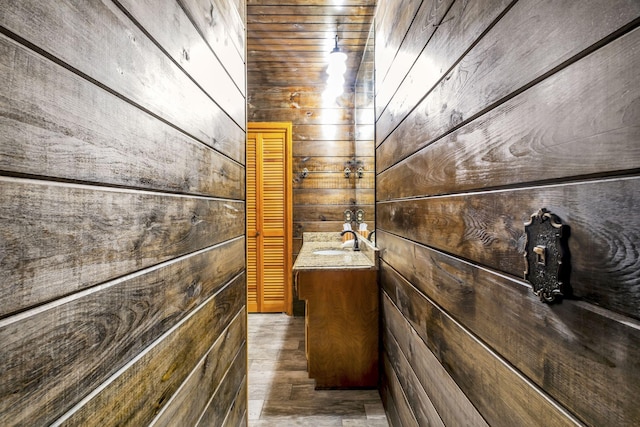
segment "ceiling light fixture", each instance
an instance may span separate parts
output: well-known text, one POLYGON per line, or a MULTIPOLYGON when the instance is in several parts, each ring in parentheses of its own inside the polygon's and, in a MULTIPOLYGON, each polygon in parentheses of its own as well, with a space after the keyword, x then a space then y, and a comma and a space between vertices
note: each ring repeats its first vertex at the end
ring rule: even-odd
POLYGON ((346 63, 347 55, 339 49, 338 44, 338 34, 335 37, 335 45, 334 49, 330 52, 329 57, 329 64, 327 69, 327 73, 331 76, 338 74, 343 75, 346 71, 346 63))
POLYGON ((346 63, 347 55, 338 48, 338 34, 335 37, 335 46, 329 55, 329 64, 326 71, 328 75, 327 83, 327 87, 322 95, 329 99, 334 99, 343 94, 344 88, 344 74, 346 71, 346 63))

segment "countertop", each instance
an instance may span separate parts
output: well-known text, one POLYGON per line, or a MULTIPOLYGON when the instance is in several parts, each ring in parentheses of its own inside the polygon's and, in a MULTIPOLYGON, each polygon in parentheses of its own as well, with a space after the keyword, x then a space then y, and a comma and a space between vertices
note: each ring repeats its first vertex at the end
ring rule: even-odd
POLYGON ((334 233, 320 232, 315 233, 303 233, 303 245, 298 255, 293 267, 293 272, 308 270, 335 269, 378 269, 378 249, 374 247, 372 243, 360 236, 359 241, 361 251, 353 251, 351 244, 348 248, 340 248, 343 242, 339 232, 334 233), (322 255, 313 253, 322 250, 337 250, 342 253, 333 255, 322 255))

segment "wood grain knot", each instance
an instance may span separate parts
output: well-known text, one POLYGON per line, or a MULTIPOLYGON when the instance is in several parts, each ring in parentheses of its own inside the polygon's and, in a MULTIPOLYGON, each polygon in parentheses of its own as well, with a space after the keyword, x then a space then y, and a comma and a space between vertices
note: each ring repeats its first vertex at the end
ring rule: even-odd
POLYGON ((463 117, 462 113, 456 110, 455 110, 451 113, 450 120, 450 127, 454 127, 458 125, 463 121, 463 117))

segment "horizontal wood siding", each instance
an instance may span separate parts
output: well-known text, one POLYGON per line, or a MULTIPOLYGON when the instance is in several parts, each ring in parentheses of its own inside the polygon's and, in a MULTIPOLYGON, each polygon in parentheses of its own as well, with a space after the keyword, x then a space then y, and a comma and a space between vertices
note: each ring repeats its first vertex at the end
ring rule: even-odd
MULTIPOLYGON (((343 213, 346 209, 354 210, 356 199, 354 186, 355 177, 345 178, 343 170, 352 163, 355 157, 355 147, 353 141, 354 109, 354 99, 353 92, 346 93, 333 105, 325 106, 321 97, 324 86, 276 86, 269 84, 261 84, 250 76, 248 92, 248 115, 252 120, 271 121, 291 121, 293 126, 293 225, 294 239, 293 254, 294 260, 301 245, 302 233, 306 231, 338 231, 342 229, 343 213), (309 173, 303 178, 302 173, 305 168, 309 173), (328 140, 325 134, 333 138, 328 140)), ((300 315, 300 303, 294 302, 294 310, 300 315)))
POLYGON ((377 244, 382 250, 381 270, 384 368, 381 393, 391 424, 422 423, 453 425, 639 425, 640 412, 633 396, 640 394, 640 270, 638 198, 640 194, 640 94, 637 83, 640 79, 640 3, 628 0, 571 3, 495 0, 422 2, 411 17, 398 16, 400 23, 391 31, 387 12, 397 1, 385 0, 378 3, 377 37, 389 40, 385 48, 376 44, 376 185, 377 244), (554 212, 569 228, 570 279, 567 297, 559 304, 543 304, 523 279, 525 242, 524 223, 542 207, 554 212))
MULTIPOLYGON (((293 174, 294 260, 300 247, 303 231, 341 231, 345 209, 364 209, 366 222, 374 222, 374 188, 373 120, 361 125, 361 129, 354 129, 358 110, 354 109, 356 78, 369 41, 375 6, 375 0, 355 0, 343 5, 321 0, 248 0, 247 5, 247 99, 249 120, 270 122, 289 121, 293 126, 293 174), (322 94, 325 89, 328 53, 335 47, 336 37, 339 49, 346 54, 345 93, 334 102, 323 100, 322 94), (359 161, 364 161, 367 172, 362 179, 356 178, 359 161), (347 166, 352 172, 348 178, 343 175, 347 166), (303 178, 302 174, 305 169, 309 174, 303 178)), ((294 312, 301 315, 300 303, 294 302, 294 312)), ((369 74, 369 83, 374 77, 369 74)))
POLYGON ((356 157, 355 167, 357 173, 361 170, 361 175, 357 174, 355 181, 355 197, 358 208, 365 212, 364 219, 369 231, 373 231, 375 227, 375 179, 375 136, 374 125, 375 121, 374 98, 375 82, 374 33, 372 27, 364 50, 356 79, 354 102, 355 119, 354 126, 354 141, 356 157))
MULTIPOLYGON (((419 395, 412 397, 411 406, 425 406, 437 408, 439 419, 431 417, 433 422, 441 422, 445 425, 487 426, 483 418, 451 377, 435 355, 424 345, 416 345, 419 341, 416 332, 402 315, 400 311, 388 304, 383 306, 383 320, 382 341, 385 355, 390 361, 393 367, 390 371, 398 371, 407 388, 412 392, 419 395)), ((384 270, 382 277, 386 277, 388 270, 384 270)))
MULTIPOLYGON (((323 85, 313 86, 273 86, 269 84, 262 84, 249 76, 248 97, 248 115, 252 120, 292 122, 293 135, 292 141, 293 185, 293 240, 300 242, 303 232, 334 231, 342 230, 344 210, 357 210, 355 184, 357 179, 355 175, 354 113, 354 89, 349 90, 334 103, 327 105, 322 98, 323 85), (354 172, 349 178, 345 178, 344 171, 347 166, 354 172), (306 168, 307 174, 304 178, 302 173, 306 168)), ((294 314, 302 314, 304 304, 294 299, 294 314)), ((302 245, 294 243, 293 260, 297 255, 297 249, 302 245)))
POLYGON ((399 123, 448 71, 460 57, 501 15, 514 0, 482 0, 471 2, 458 0, 446 2, 432 13, 427 2, 423 2, 423 6, 407 33, 406 42, 401 45, 385 79, 381 81, 376 80, 376 145, 380 145, 393 128, 399 123))
MULTIPOLYGON (((153 426, 171 426, 181 423, 188 425, 195 425, 203 412, 216 389, 223 381, 232 363, 239 357, 244 358, 246 354, 246 347, 240 346, 246 335, 246 313, 242 310, 223 334, 218 334, 218 338, 205 358, 200 360, 197 368, 184 384, 182 388, 167 406, 154 420, 153 426)), ((239 383, 233 383, 237 387, 239 383)))
POLYGON ((375 9, 375 0, 364 0, 350 1, 346 4, 324 1, 294 0, 274 0, 258 1, 248 0, 247 5, 247 76, 248 86, 260 86, 268 90, 296 86, 323 85, 326 80, 326 74, 328 54, 334 48, 337 35, 339 49, 347 54, 345 78, 345 86, 349 88, 353 87, 375 9))
MULTIPOLYGON (((117 95, 99 88, 94 84, 9 38, 0 34, 0 73, 13 77, 0 80, 0 118, 3 130, 0 134, 0 169, 15 175, 39 175, 70 182, 84 182, 115 186, 240 199, 244 198, 244 170, 241 164, 210 148, 176 128, 146 113, 130 103, 123 102, 117 95), (29 140, 29 144, 15 142, 29 140)), ((232 128, 222 132, 222 139, 233 138, 232 128)))
MULTIPOLYGON (((640 145, 627 142, 640 140, 640 125, 630 119, 640 94, 640 88, 636 84, 638 74, 629 71, 640 67, 640 34, 637 30, 625 35, 550 77, 470 123, 431 143, 429 148, 394 164, 379 174, 380 200, 442 194, 480 188, 494 188, 539 181, 541 167, 545 172, 545 179, 559 181, 582 176, 595 176, 632 170, 638 167, 637 159, 640 155, 640 145), (584 115, 584 105, 607 105, 606 109, 599 110, 597 119, 584 115), (415 183, 409 187, 390 186, 386 184, 406 179, 415 176, 415 183)), ((379 164, 386 165, 389 161, 382 157, 379 164)), ((434 126, 434 115, 430 115, 430 126, 434 126)), ((421 128, 422 136, 427 129, 421 128)))
MULTIPOLYGON (((63 425, 75 426, 115 424, 148 425, 159 411, 164 410, 163 414, 171 412, 174 424, 194 425, 190 415, 196 412, 198 417, 203 412, 209 399, 224 377, 229 358, 244 352, 243 344, 245 339, 242 335, 245 312, 238 307, 242 304, 245 291, 245 276, 239 275, 218 293, 206 299, 203 304, 191 311, 185 321, 177 322, 170 331, 142 352, 143 357, 107 382, 107 387, 89 395, 89 400, 77 410, 70 411, 68 419, 64 419, 63 425), (181 412, 175 413, 170 411, 185 393, 190 403, 183 405, 181 412), (204 361, 214 359, 218 363, 212 362, 204 369, 201 358, 205 354, 204 361), (193 389, 192 381, 197 381, 199 389, 193 389), (234 328, 226 332, 233 320, 234 328), (222 346, 225 336, 230 341, 222 346), (123 401, 122 395, 133 397, 123 401), (230 357, 227 352, 235 352, 230 357), (232 330, 236 335, 230 336, 232 330)), ((234 381, 235 388, 239 385, 240 381, 234 381)))
MULTIPOLYGON (((622 0, 605 2, 596 1, 569 4, 559 7, 554 1, 536 2, 519 2, 495 24, 487 35, 479 40, 446 75, 436 77, 428 86, 422 77, 413 85, 403 82, 408 98, 399 102, 403 92, 397 93, 387 105, 386 110, 377 122, 378 142, 382 143, 396 126, 400 125, 379 150, 378 167, 381 172, 390 165, 389 157, 396 160, 412 153, 432 141, 476 118, 480 114, 526 89, 560 67, 569 65, 581 56, 589 53, 599 46, 601 40, 614 36, 621 27, 625 28, 639 13, 640 6, 635 0, 622 0), (592 26, 583 23, 592 20, 594 16, 600 16, 592 26), (514 34, 523 39, 514 39, 514 34), (521 49, 512 49, 517 44, 521 49)), ((584 85, 582 96, 600 96, 594 87, 589 88, 589 75, 583 80, 573 83, 571 89, 584 85)), ((564 84, 552 81, 546 85, 560 89, 564 84)), ((587 64, 576 66, 584 70, 575 72, 588 73, 587 64)), ((454 62, 453 56, 441 51, 444 57, 454 62)), ((541 99, 562 97, 544 94, 541 99)), ((491 19, 501 11, 492 9, 491 19)), ((595 88, 602 87, 602 82, 593 82, 595 88)), ((445 70, 450 67, 448 63, 443 66, 445 70)), ((538 129, 533 124, 530 129, 538 129)))
POLYGON ((215 2, 219 33, 212 34, 202 11, 210 12, 210 2, 199 0, 48 2, 26 1, 5 4, 0 10, 0 264, 0 364, 4 379, 0 383, 0 425, 148 425, 171 419, 170 425, 194 425, 215 407, 217 421, 237 423, 246 418, 246 292, 244 223, 245 209, 245 87, 243 2, 219 1, 215 2), (218 41, 223 36, 232 40, 230 52, 218 41))

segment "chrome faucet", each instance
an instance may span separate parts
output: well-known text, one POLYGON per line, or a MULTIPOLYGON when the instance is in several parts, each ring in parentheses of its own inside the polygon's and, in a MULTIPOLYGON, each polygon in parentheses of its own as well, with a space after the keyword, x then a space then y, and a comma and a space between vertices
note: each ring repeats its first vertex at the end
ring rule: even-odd
POLYGON ((353 251, 360 251, 358 237, 356 233, 352 230, 345 230, 340 233, 341 237, 342 236, 346 233, 352 233, 354 237, 354 244, 353 251))

